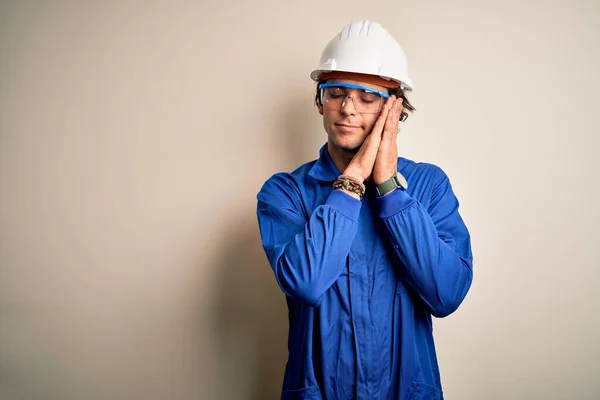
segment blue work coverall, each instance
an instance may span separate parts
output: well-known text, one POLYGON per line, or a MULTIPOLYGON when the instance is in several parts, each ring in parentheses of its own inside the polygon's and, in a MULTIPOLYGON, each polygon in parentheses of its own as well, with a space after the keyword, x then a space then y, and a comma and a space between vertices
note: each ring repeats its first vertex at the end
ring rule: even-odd
POLYGON ((443 399, 442 390, 432 331, 432 316, 444 317, 455 311, 464 298, 472 282, 472 257, 469 233, 458 211, 459 205, 446 174, 436 165, 415 162, 399 157, 398 169, 409 182, 407 191, 397 190, 383 197, 377 197, 374 188, 367 185, 367 193, 361 201, 330 187, 341 173, 334 165, 325 145, 321 150, 319 159, 303 165, 291 173, 279 173, 268 179, 259 192, 257 213, 262 243, 278 284, 286 297, 289 311, 288 361, 286 365, 282 396, 283 400, 410 399, 443 399))

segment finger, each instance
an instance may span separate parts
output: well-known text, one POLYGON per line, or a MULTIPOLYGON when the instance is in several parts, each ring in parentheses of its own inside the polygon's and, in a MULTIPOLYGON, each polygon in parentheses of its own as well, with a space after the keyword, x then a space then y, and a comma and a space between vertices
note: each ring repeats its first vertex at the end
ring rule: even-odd
POLYGON ((381 134, 386 121, 389 114, 394 108, 394 104, 395 96, 392 95, 387 99, 379 116, 370 133, 366 138, 358 152, 357 155, 365 155, 371 152, 375 152, 379 146, 381 138, 381 134))
POLYGON ((384 107, 379 116, 371 131, 370 138, 370 142, 368 147, 366 145, 364 154, 365 158, 374 159, 380 154, 381 148, 380 143, 381 145, 382 134, 386 122, 389 115, 393 110, 394 106, 395 96, 390 96, 384 105, 384 107))
POLYGON ((400 98, 398 100, 398 111, 396 117, 396 121, 397 119, 398 123, 397 127, 394 132, 394 140, 396 140, 398 133, 399 135, 400 127, 400 119, 402 115, 403 111, 403 100, 404 99, 400 98))
POLYGON ((394 139, 394 135, 397 130, 399 120, 398 101, 396 101, 392 111, 388 113, 386 120, 384 129, 382 137, 382 140, 390 141, 394 139))
POLYGON ((371 133, 369 136, 369 142, 367 146, 363 146, 364 152, 362 155, 365 159, 374 160, 380 147, 381 139, 381 135, 371 133))
POLYGON ((400 117, 403 110, 403 98, 398 98, 397 103, 396 101, 397 111, 397 117, 398 121, 400 117))
POLYGON ((400 121, 401 118, 403 114, 404 107, 403 100, 405 99, 400 98, 400 102, 398 112, 398 120, 400 121))
POLYGON ((396 119, 399 123, 399 120, 403 110, 403 98, 398 98, 398 99, 396 103, 396 119))
POLYGON ((386 120, 390 112, 393 107, 395 96, 390 96, 392 97, 388 98, 377 120, 372 129, 371 133, 374 133, 378 135, 382 133, 386 120))
POLYGON ((379 116, 374 126, 372 131, 382 131, 386 120, 393 107, 393 102, 392 98, 389 98, 384 105, 384 107, 379 116))
POLYGON ((394 101, 390 108, 390 109, 386 117, 383 125, 381 138, 382 142, 379 149, 378 154, 387 153, 388 149, 388 144, 392 139, 391 134, 391 130, 396 113, 397 100, 394 96, 394 101))
POLYGON ((361 147, 357 153, 355 157, 357 157, 363 160, 368 160, 375 157, 380 144, 381 139, 380 135, 373 135, 371 132, 366 138, 361 147))

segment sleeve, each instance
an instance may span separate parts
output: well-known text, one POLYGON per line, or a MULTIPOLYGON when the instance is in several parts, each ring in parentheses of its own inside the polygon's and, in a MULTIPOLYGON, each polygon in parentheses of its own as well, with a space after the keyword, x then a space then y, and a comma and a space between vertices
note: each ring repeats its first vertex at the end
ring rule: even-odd
POLYGON ((424 206, 404 191, 397 190, 388 195, 377 199, 379 206, 379 216, 382 220, 387 237, 391 243, 394 255, 400 262, 395 263, 400 270, 401 279, 412 289, 434 316, 443 318, 455 311, 461 303, 469 290, 473 278, 470 235, 458 211, 459 203, 453 192, 448 177, 438 169, 438 178, 433 190, 431 202, 427 211, 424 206))
POLYGON ((360 201, 340 191, 333 190, 324 204, 317 207, 309 217, 305 216, 297 187, 286 176, 276 175, 265 183, 258 195, 257 215, 262 244, 277 281, 284 294, 293 299, 315 307, 320 305, 322 296, 338 278, 344 268, 351 245, 358 229, 358 219, 361 205, 360 201))

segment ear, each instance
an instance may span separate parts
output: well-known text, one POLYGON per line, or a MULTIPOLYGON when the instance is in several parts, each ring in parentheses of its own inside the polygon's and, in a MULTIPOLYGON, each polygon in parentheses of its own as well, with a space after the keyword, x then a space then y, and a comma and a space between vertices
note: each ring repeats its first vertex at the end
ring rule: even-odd
POLYGON ((323 115, 323 106, 317 106, 318 112, 320 115, 323 115))

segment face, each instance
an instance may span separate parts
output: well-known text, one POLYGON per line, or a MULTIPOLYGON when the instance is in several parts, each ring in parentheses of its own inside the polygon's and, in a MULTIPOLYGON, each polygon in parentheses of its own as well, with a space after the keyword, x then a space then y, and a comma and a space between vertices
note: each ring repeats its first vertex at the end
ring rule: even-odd
MULTIPOLYGON (((354 103, 348 99, 340 109, 330 109, 319 107, 319 112, 323 117, 323 124, 328 136, 328 144, 340 150, 356 153, 364 141, 371 131, 380 113, 374 114, 361 114, 357 113, 354 107, 354 103)), ((389 90, 385 87, 354 80, 336 79, 327 81, 330 83, 346 83, 363 86, 387 93, 389 90)))

